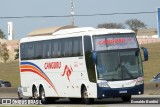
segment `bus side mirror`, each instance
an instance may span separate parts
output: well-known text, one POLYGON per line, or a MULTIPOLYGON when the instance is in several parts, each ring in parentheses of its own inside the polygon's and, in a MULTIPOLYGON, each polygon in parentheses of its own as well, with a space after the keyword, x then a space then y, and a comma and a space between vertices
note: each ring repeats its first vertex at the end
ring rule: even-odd
POLYGON ((92 51, 92 60, 95 65, 97 62, 97 55, 95 51, 92 51))
POLYGON ((146 48, 142 47, 141 48, 143 51, 144 57, 144 61, 148 61, 148 50, 146 48))

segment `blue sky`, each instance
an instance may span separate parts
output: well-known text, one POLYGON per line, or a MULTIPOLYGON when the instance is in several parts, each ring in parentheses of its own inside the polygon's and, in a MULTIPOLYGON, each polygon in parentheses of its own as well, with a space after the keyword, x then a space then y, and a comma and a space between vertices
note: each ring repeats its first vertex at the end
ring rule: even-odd
MULTIPOLYGON (((24 16, 56 16, 60 15, 61 16, 70 14, 70 0, 0 0, 0 17, 24 16)), ((156 11, 159 6, 160 8, 160 0, 74 0, 75 10, 75 15, 86 14, 96 14, 121 13, 144 12, 156 11)), ((12 19, 0 19, 0 30, 1 28, 6 35, 7 35, 7 23, 8 21, 12 21, 14 25, 14 37, 15 39, 19 39, 26 36, 28 33, 35 29, 49 27, 54 26, 58 26, 67 25, 71 23, 71 18, 55 18, 51 17, 53 18, 34 18, 12 19)), ((126 20, 131 19, 138 19, 146 23, 148 28, 157 28, 157 14, 153 13, 155 14, 150 14, 128 15, 119 15, 105 16, 83 17, 75 17, 75 23, 77 26, 84 27, 97 27, 98 24, 103 24, 101 23, 109 22, 124 23, 126 20)))

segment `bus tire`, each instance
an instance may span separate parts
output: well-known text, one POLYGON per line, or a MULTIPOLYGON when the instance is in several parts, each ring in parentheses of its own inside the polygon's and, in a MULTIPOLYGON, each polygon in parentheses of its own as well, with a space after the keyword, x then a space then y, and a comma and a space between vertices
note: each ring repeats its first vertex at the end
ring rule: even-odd
POLYGON ((18 91, 17 95, 18 93, 18 98, 21 99, 22 99, 22 97, 18 91))
POLYGON ((45 96, 45 92, 43 87, 41 87, 40 90, 40 99, 42 104, 50 104, 56 101, 55 100, 54 98, 48 98, 45 96))
POLYGON ((44 104, 48 103, 47 100, 47 98, 45 96, 45 92, 43 87, 41 87, 40 90, 40 99, 42 104, 44 104))
POLYGON ((32 92, 32 98, 36 100, 38 99, 38 92, 36 87, 34 86, 33 85, 32 92))
POLYGON ((131 100, 131 95, 127 96, 123 96, 122 99, 123 102, 130 102, 131 100))
POLYGON ((85 85, 82 89, 82 98, 84 103, 87 104, 91 104, 95 101, 94 100, 93 98, 88 98, 88 93, 86 88, 85 85))

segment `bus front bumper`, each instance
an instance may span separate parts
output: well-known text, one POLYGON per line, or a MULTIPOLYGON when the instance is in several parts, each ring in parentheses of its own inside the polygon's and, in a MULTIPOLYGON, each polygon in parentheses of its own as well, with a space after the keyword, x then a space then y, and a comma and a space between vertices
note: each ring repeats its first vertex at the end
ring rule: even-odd
POLYGON ((144 92, 144 84, 140 84, 142 85, 137 85, 133 87, 129 87, 119 88, 115 88, 103 87, 99 87, 98 85, 97 94, 97 98, 102 98, 117 97, 121 97, 125 96, 136 95, 143 94, 144 92))

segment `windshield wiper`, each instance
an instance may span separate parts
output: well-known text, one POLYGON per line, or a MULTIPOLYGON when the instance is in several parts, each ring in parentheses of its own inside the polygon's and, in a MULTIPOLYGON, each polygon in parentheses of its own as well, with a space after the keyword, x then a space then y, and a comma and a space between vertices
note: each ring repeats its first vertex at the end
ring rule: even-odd
POLYGON ((115 69, 115 71, 114 72, 111 80, 117 80, 115 79, 114 78, 116 73, 119 71, 121 64, 119 63, 115 69))
POLYGON ((123 68, 122 68, 122 72, 125 71, 131 78, 135 78, 134 77, 129 71, 126 67, 126 64, 123 64, 122 66, 123 68), (124 68, 124 70, 123 69, 124 68))
POLYGON ((115 72, 114 72, 111 80, 124 80, 123 75, 124 72, 126 72, 132 79, 135 78, 128 70, 126 67, 127 64, 125 63, 126 64, 119 63, 115 69, 115 72), (116 73, 118 74, 118 72, 121 72, 122 73, 121 77, 122 76, 121 78, 123 79, 116 79, 114 78, 116 73))

